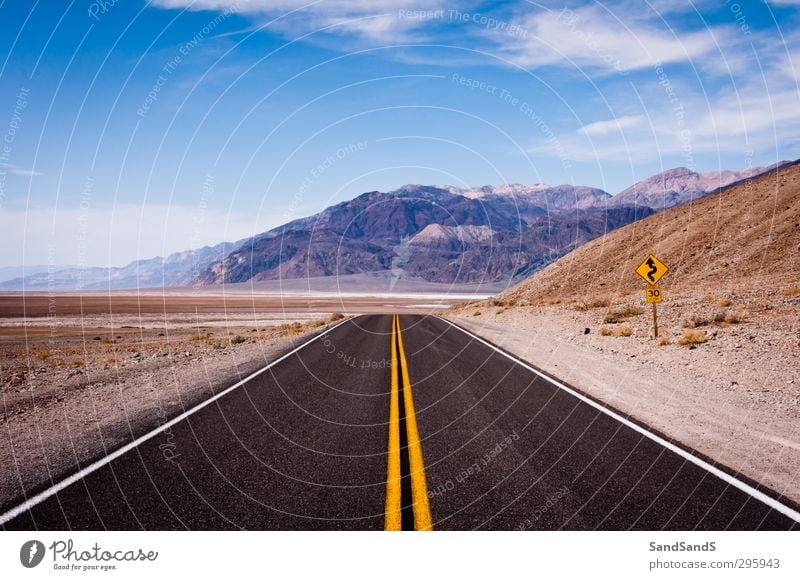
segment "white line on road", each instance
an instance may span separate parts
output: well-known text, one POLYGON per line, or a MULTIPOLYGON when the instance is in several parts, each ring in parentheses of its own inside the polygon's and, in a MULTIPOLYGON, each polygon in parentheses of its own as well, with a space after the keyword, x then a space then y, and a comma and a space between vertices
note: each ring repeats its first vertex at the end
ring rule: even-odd
POLYGON ((511 355, 475 334, 444 318, 437 316, 438 318, 523 367, 584 402, 682 457, 777 511, 800 524, 800 513, 716 467, 620 415, 576 391, 568 386, 550 377, 516 357, 511 355))
POLYGON ((0 516, 0 525, 2 525, 52 496, 129 451, 181 421, 253 379, 335 329, 349 320, 344 320, 312 338, 289 352, 221 392, 202 402, 178 416, 93 463, 49 488, 30 498, 0 516))

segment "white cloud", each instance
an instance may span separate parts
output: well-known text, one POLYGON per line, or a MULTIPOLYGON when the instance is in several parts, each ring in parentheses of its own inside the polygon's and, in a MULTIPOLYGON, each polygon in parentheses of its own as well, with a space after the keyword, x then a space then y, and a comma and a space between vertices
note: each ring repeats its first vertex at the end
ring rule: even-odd
POLYGON ((328 32, 374 42, 388 43, 412 40, 416 31, 432 18, 432 13, 443 5, 441 0, 433 1, 425 5, 425 10, 419 10, 419 0, 374 0, 367 2, 360 0, 320 0, 316 1, 300 0, 155 0, 154 5, 166 8, 188 8, 192 10, 212 10, 221 11, 230 10, 237 13, 273 18, 270 28, 297 35, 325 28, 328 32))
POLYGON ((594 122, 580 128, 580 131, 586 135, 603 135, 612 132, 618 132, 639 125, 647 119, 642 115, 635 115, 633 116, 624 116, 609 120, 594 122))
POLYGON ((38 207, 27 210, 16 208, 4 208, 0 213, 0 243, 5 249, 3 262, 8 265, 53 263, 58 265, 69 264, 91 266, 124 265, 136 259, 145 259, 219 243, 223 241, 235 241, 272 228, 285 221, 280 215, 258 215, 238 213, 229 213, 189 206, 169 205, 152 205, 144 206, 128 204, 110 208, 68 208, 38 207))
POLYGON ((26 177, 32 177, 39 176, 43 175, 43 173, 30 169, 28 169, 12 164, 4 162, 0 162, 0 170, 4 171, 13 175, 21 176, 26 177))
POLYGON ((664 64, 691 61, 701 58, 715 49, 715 37, 724 38, 723 31, 713 29, 690 32, 681 31, 671 32, 655 26, 640 18, 626 13, 614 14, 593 5, 573 10, 549 11, 524 16, 520 25, 528 33, 524 35, 493 34, 492 38, 497 43, 499 51, 514 63, 527 68, 551 65, 565 65, 569 59, 577 67, 588 67, 590 73, 595 69, 624 73, 653 66, 658 63, 664 64))

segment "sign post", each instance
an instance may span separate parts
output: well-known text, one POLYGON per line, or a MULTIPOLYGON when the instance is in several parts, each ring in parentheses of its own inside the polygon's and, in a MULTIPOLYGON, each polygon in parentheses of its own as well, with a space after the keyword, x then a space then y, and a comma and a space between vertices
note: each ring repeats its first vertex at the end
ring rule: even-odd
POLYGON ((662 302, 663 295, 661 289, 655 285, 670 269, 654 255, 650 253, 641 264, 636 269, 636 273, 646 281, 650 285, 645 291, 645 298, 647 302, 652 304, 653 312, 653 316, 654 338, 658 339, 657 308, 657 304, 662 302))

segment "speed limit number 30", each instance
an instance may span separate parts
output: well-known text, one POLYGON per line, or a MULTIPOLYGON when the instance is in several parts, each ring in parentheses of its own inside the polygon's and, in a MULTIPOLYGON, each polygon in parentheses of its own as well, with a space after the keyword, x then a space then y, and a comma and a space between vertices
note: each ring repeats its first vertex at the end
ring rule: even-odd
POLYGON ((645 295, 647 303, 662 303, 662 292, 660 288, 656 287, 650 287, 645 290, 645 295))

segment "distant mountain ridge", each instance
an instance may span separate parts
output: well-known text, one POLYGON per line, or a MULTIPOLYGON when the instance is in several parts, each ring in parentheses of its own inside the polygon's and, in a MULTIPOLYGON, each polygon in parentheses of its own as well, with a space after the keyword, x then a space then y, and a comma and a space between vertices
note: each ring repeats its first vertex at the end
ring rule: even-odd
POLYGON ((521 279, 594 238, 660 211, 704 196, 723 187, 759 175, 787 162, 772 166, 733 171, 698 173, 685 168, 670 169, 635 184, 614 196, 598 188, 571 185, 515 184, 469 188, 409 184, 390 192, 371 191, 327 208, 312 216, 298 219, 247 239, 136 262, 120 268, 65 269, 55 273, 41 273, 0 283, 0 290, 92 290, 224 284, 388 272, 394 281, 404 276, 433 283, 488 284, 521 279))
POLYGON ((224 243, 171 254, 165 258, 157 257, 145 260, 137 260, 123 267, 91 267, 85 268, 71 267, 56 271, 41 272, 21 278, 17 278, 0 283, 0 290, 9 291, 31 291, 50 290, 54 291, 81 290, 89 291, 146 288, 151 287, 192 285, 200 274, 214 261, 221 259, 229 252, 237 247, 237 243, 224 243))
POLYGON ((658 174, 637 183, 614 196, 611 203, 617 205, 639 205, 649 207, 658 211, 703 197, 719 188, 728 186, 739 181, 757 176, 789 163, 785 161, 766 167, 756 167, 738 171, 718 171, 703 173, 698 173, 683 167, 674 168, 658 174))

